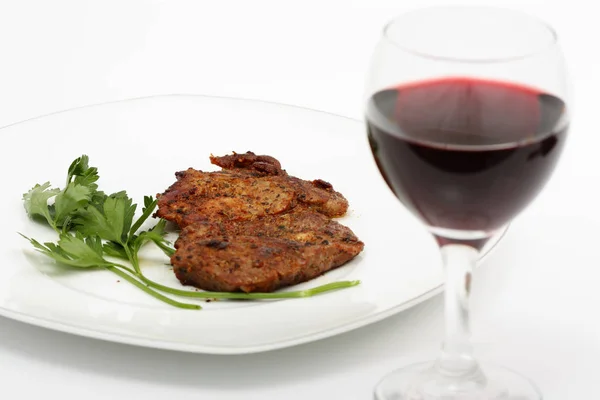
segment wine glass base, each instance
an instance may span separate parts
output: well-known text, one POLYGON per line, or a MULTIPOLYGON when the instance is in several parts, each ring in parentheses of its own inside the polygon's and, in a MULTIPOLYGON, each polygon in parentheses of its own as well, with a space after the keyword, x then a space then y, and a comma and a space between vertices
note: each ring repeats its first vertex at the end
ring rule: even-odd
POLYGON ((391 373, 378 383, 375 390, 375 400, 542 400, 542 395, 535 385, 526 378, 508 369, 499 366, 482 364, 479 376, 459 379, 442 375, 435 369, 433 361, 411 365, 391 373))

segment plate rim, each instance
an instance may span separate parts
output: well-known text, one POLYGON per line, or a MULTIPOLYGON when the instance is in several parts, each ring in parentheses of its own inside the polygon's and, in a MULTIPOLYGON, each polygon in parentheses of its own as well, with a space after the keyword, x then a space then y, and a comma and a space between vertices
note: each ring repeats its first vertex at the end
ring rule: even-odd
POLYGON ((352 331, 380 321, 417 305, 435 296, 443 291, 443 284, 442 284, 410 300, 385 310, 346 324, 339 325, 334 328, 323 330, 316 333, 312 333, 286 340, 251 346, 227 346, 203 345, 188 343, 171 342, 162 340, 145 338, 122 333, 114 333, 99 331, 59 321, 41 317, 34 317, 27 314, 12 310, 8 310, 0 307, 0 316, 30 325, 83 337, 110 342, 148 348, 199 354, 224 355, 240 355, 258 353, 282 349, 309 343, 352 331))
POLYGON ((168 93, 166 94, 156 94, 143 96, 129 97, 121 99, 86 104, 41 114, 1 126, 0 131, 9 128, 37 120, 73 111, 85 109, 120 103, 124 103, 166 97, 183 97, 215 99, 241 101, 256 102, 271 105, 281 106, 308 111, 315 112, 349 120, 355 122, 362 123, 362 120, 355 118, 309 107, 280 102, 253 98, 226 96, 201 94, 187 93, 168 93))

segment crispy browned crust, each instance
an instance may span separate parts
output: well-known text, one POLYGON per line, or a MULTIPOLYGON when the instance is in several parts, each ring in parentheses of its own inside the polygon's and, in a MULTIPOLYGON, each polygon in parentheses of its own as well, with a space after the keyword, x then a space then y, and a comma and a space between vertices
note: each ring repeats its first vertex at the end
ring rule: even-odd
POLYGON ((297 209, 293 212, 279 215, 270 215, 260 219, 236 221, 228 220, 217 221, 202 220, 183 229, 175 245, 176 251, 171 260, 177 278, 184 284, 212 291, 270 292, 286 286, 292 285, 312 279, 349 261, 362 251, 364 245, 350 229, 314 211, 297 209))
POLYGON ((211 156, 211 162, 228 169, 215 172, 203 172, 191 168, 187 170, 176 173, 177 181, 162 194, 158 194, 158 210, 155 215, 184 227, 195 222, 198 218, 244 220, 288 212, 300 205, 314 210, 330 217, 339 217, 347 213, 348 201, 328 183, 322 180, 307 181, 286 175, 277 160, 269 156, 258 156, 252 153, 219 157, 211 156))
POLYGON ((279 161, 271 156, 261 155, 257 155, 249 151, 244 154, 233 153, 232 155, 227 155, 218 157, 211 155, 210 158, 211 163, 226 169, 242 170, 245 172, 249 172, 264 175, 287 175, 287 173, 282 169, 279 161))

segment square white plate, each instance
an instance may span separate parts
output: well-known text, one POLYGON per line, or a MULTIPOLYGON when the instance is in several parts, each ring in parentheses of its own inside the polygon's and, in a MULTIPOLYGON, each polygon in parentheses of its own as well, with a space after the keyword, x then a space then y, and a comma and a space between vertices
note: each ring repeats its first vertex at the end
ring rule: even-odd
MULTIPOLYGON (((358 121, 321 112, 277 104, 246 100, 197 96, 160 96, 85 107, 34 119, 2 129, 0 135, 5 144, 1 149, 0 166, 4 172, 1 208, 4 212, 0 249, 0 315, 49 328, 90 337, 137 345, 202 353, 237 354, 271 350, 316 340, 372 323, 419 303, 439 292, 442 284, 442 269, 435 242, 421 225, 397 201, 380 176, 370 153, 363 124, 358 121), (99 168, 101 189, 108 193, 124 190, 139 204, 145 196, 162 192, 175 180, 174 173, 189 167, 206 170, 217 169, 207 160, 210 154, 220 155, 248 151, 275 156, 290 174, 305 179, 325 179, 350 201, 350 213, 339 221, 348 225, 365 244, 365 250, 349 264, 292 289, 307 288, 342 279, 360 279, 359 286, 309 298, 271 301, 198 301, 204 308, 199 311, 180 310, 159 302, 107 271, 82 271, 57 265, 37 253, 17 232, 42 241, 57 239, 50 229, 29 219, 23 207, 22 195, 35 184, 48 181, 62 188, 69 162, 83 154, 89 155, 91 165, 99 168)), ((163 254, 150 246, 141 253, 142 266, 149 276, 164 284, 181 288, 163 254)))

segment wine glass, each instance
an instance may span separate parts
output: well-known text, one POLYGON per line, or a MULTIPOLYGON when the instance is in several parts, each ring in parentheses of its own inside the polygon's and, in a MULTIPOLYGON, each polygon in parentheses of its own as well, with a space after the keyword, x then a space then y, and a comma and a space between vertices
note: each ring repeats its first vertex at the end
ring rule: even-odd
POLYGON ((391 373, 378 384, 375 395, 378 400, 526 400, 541 399, 540 393, 529 380, 507 369, 480 363, 475 359, 470 341, 468 301, 474 264, 482 247, 532 201, 549 179, 563 149, 568 129, 568 85, 563 57, 553 28, 535 18, 519 12, 490 7, 433 7, 408 12, 390 22, 385 28, 374 53, 367 81, 366 116, 369 143, 382 176, 399 200, 418 218, 435 237, 440 247, 445 269, 445 312, 446 334, 438 359, 432 362, 410 366, 391 373))

